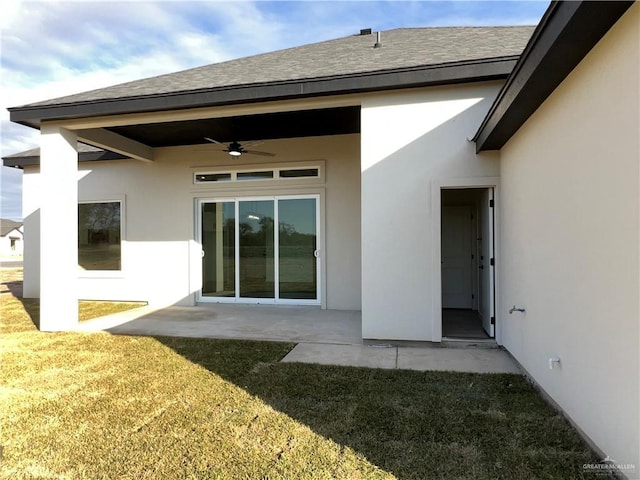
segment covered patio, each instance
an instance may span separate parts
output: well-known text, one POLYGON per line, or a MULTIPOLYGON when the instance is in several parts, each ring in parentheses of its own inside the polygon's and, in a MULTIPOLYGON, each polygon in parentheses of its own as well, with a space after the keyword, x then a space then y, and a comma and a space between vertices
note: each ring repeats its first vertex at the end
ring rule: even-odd
POLYGON ((115 314, 80 323, 76 330, 86 332, 103 331, 114 334, 157 336, 167 336, 245 340, 293 342, 298 344, 280 361, 291 362, 389 369, 403 369, 423 371, 453 371, 483 373, 522 373, 514 359, 505 351, 493 344, 477 343, 461 343, 456 346, 446 344, 426 342, 399 342, 394 343, 370 341, 363 345, 361 331, 361 311, 328 310, 314 307, 255 305, 206 304, 193 307, 183 307, 175 306, 162 309, 144 307, 115 314))
POLYGON ((80 323, 76 330, 88 332, 103 331, 116 334, 194 337, 277 341, 353 345, 362 344, 361 327, 361 311, 328 310, 317 307, 215 304, 201 304, 194 307, 174 306, 162 309, 151 307, 144 307, 119 313, 80 323))
MULTIPOLYGON (((267 298, 276 304, 321 305, 323 309, 362 311, 359 338, 438 342, 442 338, 438 304, 439 252, 431 226, 439 224, 439 209, 431 209, 430 178, 467 178, 467 184, 485 186, 488 178, 497 178, 498 166, 494 155, 479 164, 472 145, 466 141, 468 127, 478 125, 531 35, 532 27, 484 28, 480 31, 424 28, 385 31, 385 49, 376 48, 370 29, 340 39, 250 57, 11 108, 11 121, 41 130, 40 154, 9 159, 11 165, 26 168, 25 225, 34 233, 25 265, 25 296, 41 299, 40 329, 47 332, 77 329, 76 299, 145 301, 154 306, 190 306, 208 301, 257 302, 267 298), (113 153, 111 159, 79 157, 78 143, 113 153), (89 221, 107 207, 111 213, 109 225, 89 221), (86 251, 87 257, 78 272, 78 260, 86 251), (103 246, 113 255, 104 261, 103 246), (394 196, 383 194, 393 185, 394 196)), ((226 334, 235 338, 239 327, 235 325, 226 334)), ((333 323, 322 317, 322 331, 333 323)))

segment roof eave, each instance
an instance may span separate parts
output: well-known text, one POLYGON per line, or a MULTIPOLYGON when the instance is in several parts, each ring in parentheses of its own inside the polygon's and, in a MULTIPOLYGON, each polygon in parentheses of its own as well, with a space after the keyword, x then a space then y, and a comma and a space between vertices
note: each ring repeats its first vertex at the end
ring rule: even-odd
POLYGON ((432 65, 341 76, 319 78, 213 88, 203 90, 92 101, 56 105, 9 107, 10 121, 38 129, 42 121, 71 119, 98 116, 185 109, 209 106, 218 106, 345 94, 358 93, 491 80, 506 78, 515 66, 518 56, 501 57, 436 65, 432 65))
MULTIPOLYGON (((103 151, 85 152, 78 152, 78 162, 106 161, 111 160, 122 160, 130 158, 128 157, 111 151, 101 150, 103 151)), ((22 169, 26 166, 38 166, 40 163, 40 155, 29 155, 20 157, 14 156, 2 157, 4 166, 22 169)))
POLYGON ((490 109, 473 139, 476 143, 476 152, 501 149, 555 89, 571 72, 625 12, 632 5, 634 1, 553 1, 545 13, 524 51, 490 109))

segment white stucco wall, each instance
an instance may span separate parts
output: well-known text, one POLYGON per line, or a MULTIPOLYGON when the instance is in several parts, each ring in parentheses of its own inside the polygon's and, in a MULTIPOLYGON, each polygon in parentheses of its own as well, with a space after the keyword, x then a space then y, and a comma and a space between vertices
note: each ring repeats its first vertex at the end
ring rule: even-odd
MULTIPOLYGON (((363 244, 362 249, 363 281, 362 329, 364 338, 431 341, 439 341, 440 320, 432 313, 440 303, 437 283, 440 271, 439 254, 433 251, 440 247, 433 234, 434 223, 439 223, 439 209, 432 209, 434 183, 455 185, 458 178, 466 185, 484 184, 483 178, 499 176, 499 166, 496 154, 475 155, 474 143, 469 142, 498 91, 500 81, 447 87, 438 87, 372 96, 363 100, 361 113, 362 227, 363 244)), ((439 203, 439 191, 435 196, 439 203)))
POLYGON ((640 44, 638 32, 640 6, 635 4, 576 68, 501 151, 502 211, 502 301, 501 310, 503 344, 545 390, 603 452, 619 463, 634 463, 638 469, 629 477, 637 479, 640 474, 639 414, 639 252, 640 151, 639 144, 639 72, 640 44), (526 307, 526 313, 509 315, 506 311, 513 305, 526 307), (560 368, 549 369, 548 358, 557 356, 561 359, 560 368))
MULTIPOLYGON (((337 136, 267 141, 259 148, 276 153, 274 158, 245 155, 237 160, 222 152, 205 151, 202 146, 155 149, 153 164, 130 160, 79 163, 78 201, 122 200, 124 221, 122 252, 122 272, 118 274, 81 272, 78 284, 78 297, 82 299, 129 300, 144 300, 156 305, 193 304, 194 294, 200 287, 200 249, 196 235, 195 199, 237 195, 318 193, 322 195, 325 225, 323 254, 325 258, 325 307, 335 309, 360 309, 360 206, 359 135, 337 136), (215 185, 193 185, 194 172, 227 166, 231 169, 263 164, 278 166, 308 161, 322 163, 325 169, 325 182, 287 181, 278 185, 269 182, 253 183, 252 187, 238 185, 238 190, 219 188, 215 185)), ((36 231, 39 203, 37 184, 39 180, 37 169, 25 168, 25 223, 31 231, 36 231)), ((25 295, 38 297, 38 260, 31 253, 25 260, 25 295)), ((32 235, 29 250, 38 254, 37 235, 32 235)))

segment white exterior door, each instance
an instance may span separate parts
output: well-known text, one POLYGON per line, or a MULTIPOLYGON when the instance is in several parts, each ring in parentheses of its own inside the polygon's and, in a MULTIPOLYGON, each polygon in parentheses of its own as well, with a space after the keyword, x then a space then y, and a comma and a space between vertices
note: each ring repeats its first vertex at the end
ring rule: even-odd
POLYGON ((442 304, 443 308, 471 309, 473 305, 472 256, 473 247, 472 224, 472 214, 470 206, 444 206, 442 210, 442 304))
POLYGON ((479 294, 480 305, 479 312, 482 322, 483 328, 490 337, 495 337, 495 326, 492 321, 495 317, 495 266, 492 260, 494 257, 494 222, 493 189, 487 189, 483 194, 480 211, 481 221, 481 239, 480 254, 481 256, 479 264, 480 271, 479 294))

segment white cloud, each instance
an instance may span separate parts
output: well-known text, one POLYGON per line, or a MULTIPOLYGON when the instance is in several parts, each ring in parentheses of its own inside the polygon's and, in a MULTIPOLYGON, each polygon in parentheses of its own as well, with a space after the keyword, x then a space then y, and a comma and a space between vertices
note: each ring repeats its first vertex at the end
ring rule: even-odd
POLYGON ((21 0, 6 0, 3 3, 3 9, 2 16, 0 16, 0 29, 4 29, 9 27, 13 24, 19 13, 21 5, 21 0))

